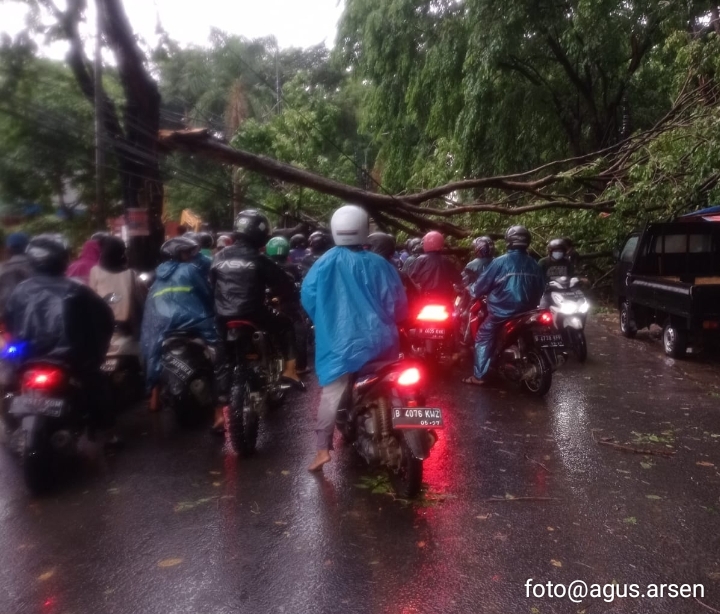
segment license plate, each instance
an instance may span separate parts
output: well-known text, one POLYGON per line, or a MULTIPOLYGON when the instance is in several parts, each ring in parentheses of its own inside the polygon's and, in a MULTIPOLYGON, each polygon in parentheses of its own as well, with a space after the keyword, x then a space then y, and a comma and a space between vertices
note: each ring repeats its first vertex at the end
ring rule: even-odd
POLYGON ((402 429, 427 429, 444 428, 442 410, 438 408, 392 408, 392 418, 393 428, 402 429))
POLYGON ((193 374, 194 370, 188 365, 174 356, 166 356, 163 360, 165 368, 166 368, 182 381, 186 381, 193 374))
POLYGON ((54 399, 45 397, 22 395, 13 398, 10 405, 9 413, 20 416, 27 415, 41 415, 58 418, 61 415, 65 406, 65 402, 61 399, 54 399))
POLYGON ((534 334, 534 340, 535 344, 541 348, 559 348, 564 346, 563 340, 561 334, 534 334))
POLYGON ((419 328, 418 331, 418 336, 422 338, 431 339, 443 339, 446 333, 445 329, 441 328, 419 328))
POLYGON ((118 362, 117 358, 106 359, 106 360, 101 367, 101 371, 108 373, 114 372, 117 368, 118 362))

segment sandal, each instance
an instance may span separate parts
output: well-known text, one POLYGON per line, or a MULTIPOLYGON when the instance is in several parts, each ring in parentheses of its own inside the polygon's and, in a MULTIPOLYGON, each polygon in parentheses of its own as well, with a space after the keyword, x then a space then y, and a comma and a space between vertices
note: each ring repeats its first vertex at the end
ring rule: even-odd
POLYGON ((280 382, 287 384, 291 386, 297 390, 305 393, 307 389, 304 383, 300 380, 296 380, 287 376, 280 376, 280 382))

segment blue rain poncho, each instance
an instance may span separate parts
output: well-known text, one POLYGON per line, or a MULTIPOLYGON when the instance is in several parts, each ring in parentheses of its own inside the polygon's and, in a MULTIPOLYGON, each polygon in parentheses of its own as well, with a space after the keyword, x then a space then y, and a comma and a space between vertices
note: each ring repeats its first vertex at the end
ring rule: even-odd
POLYGON ((141 338, 141 347, 147 366, 147 381, 149 387, 155 386, 161 370, 160 362, 162 342, 170 332, 181 330, 195 332, 208 343, 213 344, 218 341, 213 308, 214 303, 212 291, 208 281, 198 267, 192 262, 184 263, 169 261, 160 265, 156 272, 156 279, 149 292, 142 323, 141 338))
POLYGON ((471 289, 471 293, 476 297, 487 296, 488 310, 491 315, 499 319, 506 319, 522 312, 537 308, 544 291, 545 285, 544 274, 541 268, 530 255, 521 250, 511 250, 506 254, 493 260, 481 274, 471 289))
POLYGON ((316 346, 316 370, 320 384, 324 387, 344 374, 358 372, 367 363, 377 359, 394 358, 399 354, 399 337, 397 324, 407 318, 408 304, 400 277, 393 264, 373 253, 344 247, 335 247, 322 256, 308 272, 301 289, 302 304, 315 326, 316 346))

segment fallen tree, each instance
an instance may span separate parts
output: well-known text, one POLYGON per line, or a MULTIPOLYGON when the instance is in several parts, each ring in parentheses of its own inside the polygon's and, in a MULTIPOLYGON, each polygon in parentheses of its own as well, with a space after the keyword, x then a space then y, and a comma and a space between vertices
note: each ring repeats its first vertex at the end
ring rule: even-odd
MULTIPOLYGON (((469 228, 469 216, 484 213, 517 216, 548 209, 595 212, 606 215, 615 211, 620 197, 635 189, 632 174, 639 164, 649 159, 652 145, 668 135, 676 134, 682 139, 683 131, 711 118, 717 111, 715 104, 717 93, 715 86, 705 83, 691 89, 689 78, 671 109, 652 129, 637 134, 615 145, 591 154, 553 162, 525 172, 511 175, 465 179, 415 193, 391 194, 363 190, 262 155, 231 147, 204 129, 173 131, 161 131, 158 138, 164 151, 180 151, 209 158, 221 163, 242 168, 276 180, 301 186, 366 207, 381 227, 411 233, 435 229, 458 238, 468 237, 474 231, 469 228)), ((720 174, 712 171, 695 189, 696 194, 706 194, 717 186, 720 174)), ((672 177, 660 176, 657 181, 672 181, 672 177)), ((679 181, 684 171, 681 167, 677 172, 679 181)))

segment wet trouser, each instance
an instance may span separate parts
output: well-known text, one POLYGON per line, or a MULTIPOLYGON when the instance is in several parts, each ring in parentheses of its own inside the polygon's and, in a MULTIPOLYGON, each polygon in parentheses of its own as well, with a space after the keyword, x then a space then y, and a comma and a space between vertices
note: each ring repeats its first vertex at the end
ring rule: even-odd
POLYGON ((323 387, 317 416, 316 432, 317 450, 330 450, 333 448, 332 443, 337 413, 343 401, 351 381, 351 374, 344 374, 329 384, 323 387))
POLYGON ((230 388, 232 369, 234 365, 235 347, 236 341, 227 341, 227 322, 235 320, 242 320, 251 322, 259 329, 270 335, 278 347, 285 361, 296 359, 296 349, 295 330, 292 320, 286 316, 270 310, 263 310, 249 315, 218 318, 217 326, 220 337, 220 341, 217 346, 215 369, 215 383, 217 400, 222 403, 226 403, 230 388))
POLYGON ((292 321, 295 334, 295 340, 297 367, 301 372, 307 368, 308 360, 308 331, 304 312, 299 303, 295 303, 281 306, 281 313, 286 316, 292 321))
POLYGON ((475 352, 474 375, 476 379, 481 379, 486 375, 489 370, 491 362, 495 352, 497 338, 502 328, 504 320, 488 315, 486 319, 482 322, 477 332, 475 339, 475 352))

